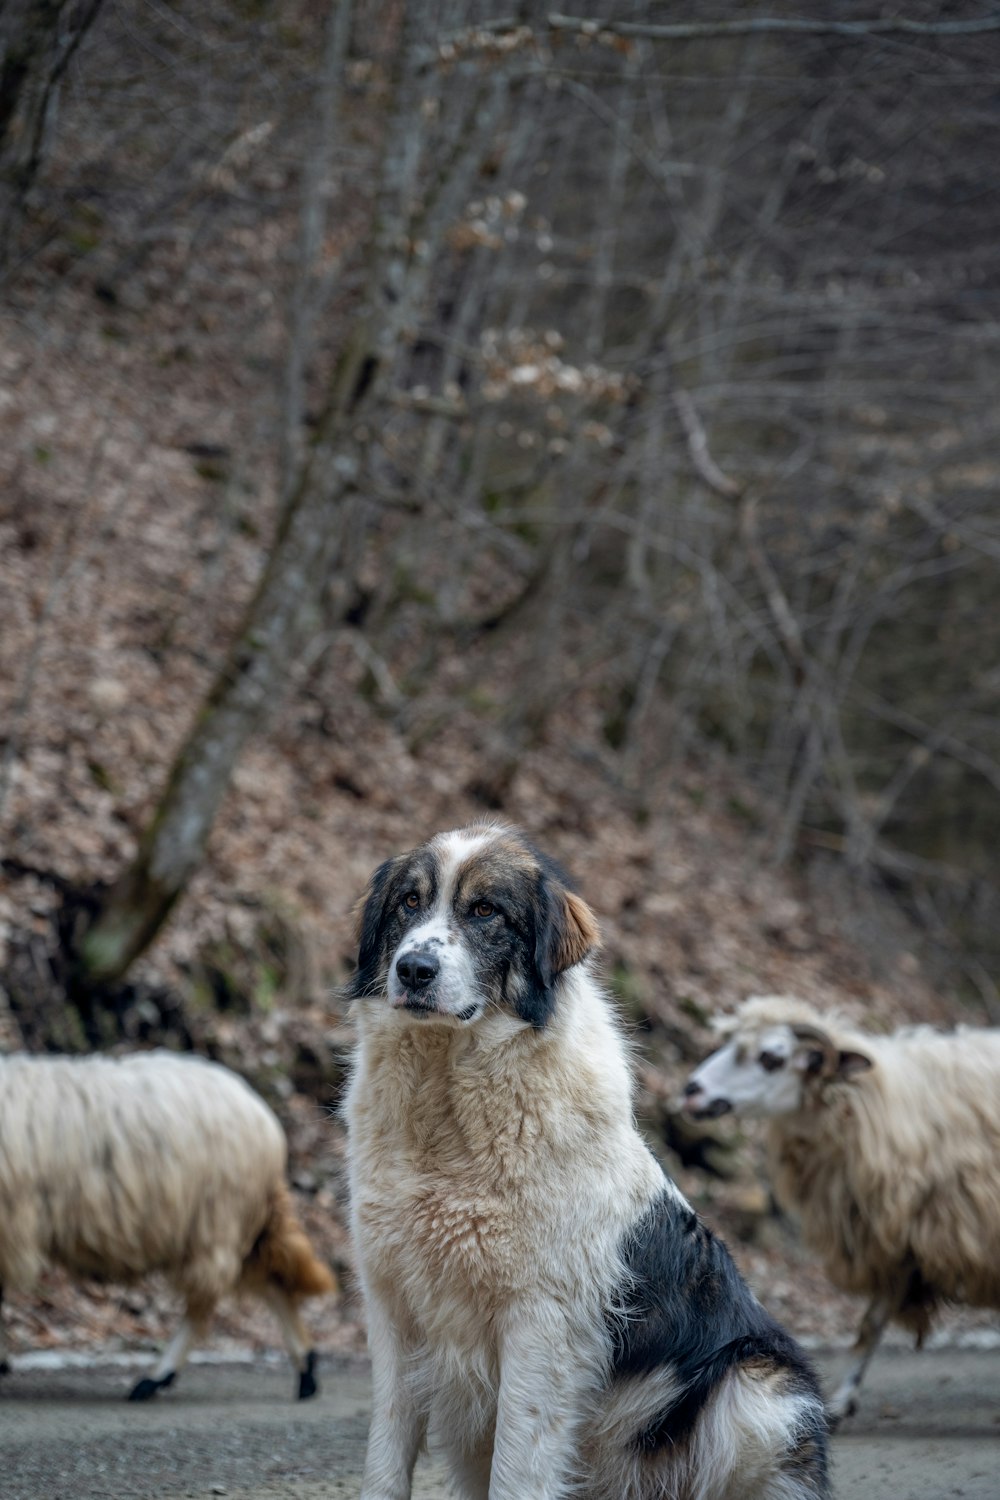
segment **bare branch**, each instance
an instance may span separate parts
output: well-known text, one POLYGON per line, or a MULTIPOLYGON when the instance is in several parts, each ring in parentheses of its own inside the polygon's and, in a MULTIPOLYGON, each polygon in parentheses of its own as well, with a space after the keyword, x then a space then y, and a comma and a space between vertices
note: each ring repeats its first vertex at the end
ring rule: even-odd
POLYGON ((713 458, 708 447, 708 437, 692 399, 686 391, 677 389, 673 393, 673 401, 687 438, 689 454, 696 472, 711 489, 724 498, 734 498, 740 495, 742 487, 723 473, 713 458))
POLYGON ((762 587, 781 639, 789 656, 799 671, 805 670, 806 660, 801 631, 785 593, 760 541, 757 528, 757 496, 747 496, 741 511, 741 532, 745 547, 762 587))
POLYGON ((704 38, 782 33, 812 35, 839 35, 852 38, 897 34, 924 36, 962 36, 977 35, 1000 30, 1000 14, 996 13, 965 21, 922 22, 902 17, 890 17, 851 21, 818 20, 808 18, 748 17, 730 21, 655 24, 593 19, 550 12, 545 21, 551 30, 573 32, 592 37, 606 34, 647 39, 680 41, 704 38))
POLYGON ((297 266, 291 294, 288 349, 284 379, 283 402, 279 463, 283 500, 287 500, 301 456, 301 437, 304 409, 305 373, 309 359, 317 311, 313 283, 316 261, 324 237, 326 222, 324 189, 331 161, 346 53, 349 42, 352 16, 352 0, 335 0, 327 20, 326 50, 318 92, 318 117, 316 137, 304 163, 297 266))

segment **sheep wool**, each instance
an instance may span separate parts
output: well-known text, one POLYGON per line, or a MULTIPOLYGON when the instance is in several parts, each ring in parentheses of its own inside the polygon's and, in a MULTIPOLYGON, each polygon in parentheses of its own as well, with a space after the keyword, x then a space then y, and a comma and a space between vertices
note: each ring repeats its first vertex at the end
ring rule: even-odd
POLYGON ((821 1015, 803 1003, 771 998, 749 1001, 741 1013, 741 1026, 781 1022, 821 1027, 838 1052, 866 1055, 874 1066, 856 1078, 831 1077, 798 1114, 769 1122, 769 1147, 778 1199, 795 1208, 806 1241, 823 1259, 829 1278, 847 1292, 897 1294, 901 1268, 907 1268, 910 1280, 895 1317, 922 1338, 939 1299, 1000 1308, 1000 1259, 995 1252, 1000 1234, 1000 1031, 961 1028, 951 1033, 920 1025, 880 1038, 821 1015))
POLYGON ((747 999, 734 1015, 718 1022, 727 1042, 692 1073, 685 1092, 685 1108, 697 1117, 714 1117, 729 1112, 766 1118, 773 1185, 777 1198, 799 1221, 804 1239, 837 1287, 871 1299, 856 1345, 858 1361, 830 1404, 835 1419, 854 1411, 856 1391, 885 1324, 895 1320, 922 1339, 942 1301, 1000 1309, 1000 1030, 959 1027, 949 1032, 918 1024, 884 1037, 868 1034, 844 1020, 792 997, 760 996, 747 999))
POLYGON ((285 1178, 287 1150, 283 1130, 268 1106, 235 1073, 202 1059, 160 1051, 120 1058, 8 1056, 0 1059, 0 1290, 31 1291, 46 1263, 58 1264, 75 1276, 124 1283, 161 1271, 182 1295, 186 1312, 179 1331, 152 1372, 131 1392, 135 1400, 150 1396, 173 1381, 192 1343, 204 1330, 220 1297, 239 1289, 257 1293, 274 1309, 299 1377, 299 1396, 315 1392, 315 1355, 297 1313, 300 1299, 334 1290, 334 1276, 315 1254, 294 1214, 285 1178))

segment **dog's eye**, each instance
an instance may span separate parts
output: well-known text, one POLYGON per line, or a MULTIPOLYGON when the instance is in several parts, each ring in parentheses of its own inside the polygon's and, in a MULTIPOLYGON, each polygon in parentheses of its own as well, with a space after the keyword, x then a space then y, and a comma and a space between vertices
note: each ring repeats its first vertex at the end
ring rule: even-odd
POLYGON ((786 1059, 781 1055, 772 1051, 764 1050, 759 1055, 758 1060, 761 1066, 765 1071, 772 1072, 778 1070, 784 1066, 786 1059))
POLYGON ((489 901, 482 900, 475 903, 473 907, 473 915, 479 918, 488 918, 494 915, 496 910, 495 906, 489 901))
POLYGON ((404 896, 403 901, 404 906, 411 911, 418 909, 420 902, 419 895, 414 891, 410 891, 404 896))

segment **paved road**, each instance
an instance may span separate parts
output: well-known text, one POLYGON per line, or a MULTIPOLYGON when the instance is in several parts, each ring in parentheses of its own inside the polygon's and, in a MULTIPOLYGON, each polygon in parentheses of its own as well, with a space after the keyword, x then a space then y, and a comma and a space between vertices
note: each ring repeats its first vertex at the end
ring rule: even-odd
MULTIPOLYGON (((367 1421, 368 1379, 362 1362, 326 1362, 320 1398, 306 1403, 293 1402, 290 1372, 277 1364, 189 1366, 176 1388, 148 1405, 129 1405, 121 1399, 135 1371, 106 1366, 17 1372, 0 1383, 0 1500, 170 1500, 221 1495, 240 1500, 357 1500, 367 1421)), ((878 1357, 863 1410, 833 1442, 836 1500, 1000 1500, 1000 1353, 944 1350, 917 1356, 893 1349, 878 1357)), ((446 1493, 434 1466, 422 1463, 415 1492, 420 1500, 437 1500, 446 1493)), ((820 1358, 824 1371, 832 1375, 840 1360, 820 1358)))

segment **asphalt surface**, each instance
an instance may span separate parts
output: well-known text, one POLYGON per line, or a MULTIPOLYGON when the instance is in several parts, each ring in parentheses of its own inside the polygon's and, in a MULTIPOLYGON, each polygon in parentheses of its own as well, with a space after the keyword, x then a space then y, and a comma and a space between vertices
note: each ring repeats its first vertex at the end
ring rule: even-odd
MULTIPOLYGON (((230 1500, 357 1500, 367 1424, 369 1388, 365 1363, 330 1359, 321 1369, 321 1393, 303 1404, 292 1400, 294 1380, 287 1366, 270 1362, 189 1365, 174 1388, 148 1404, 129 1404, 122 1399, 136 1377, 136 1367, 107 1366, 16 1370, 0 1382, 0 1500, 172 1500, 176 1497, 226 1496, 230 1500)), ((892 1349, 878 1355, 863 1393, 863 1408, 832 1441, 836 1500, 1000 1500, 1000 1353, 950 1349, 917 1355, 892 1349)), ((447 1494, 437 1467, 422 1459, 413 1495, 421 1500, 435 1500, 447 1494)), ((844 1356, 820 1356, 817 1361, 828 1380, 837 1374, 844 1356)))

